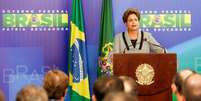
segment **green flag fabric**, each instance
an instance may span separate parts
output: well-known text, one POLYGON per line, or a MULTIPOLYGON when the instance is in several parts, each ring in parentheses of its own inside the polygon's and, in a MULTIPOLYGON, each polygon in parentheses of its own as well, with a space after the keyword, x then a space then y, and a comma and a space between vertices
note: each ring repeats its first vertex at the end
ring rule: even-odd
POLYGON ((69 66, 68 64, 69 70, 69 86, 68 92, 70 99, 70 101, 90 101, 89 82, 87 68, 88 68, 87 64, 86 45, 85 41, 84 22, 82 6, 82 1, 80 0, 73 0, 72 3, 72 8, 71 25, 71 33, 70 40, 69 59, 69 66))
POLYGON ((175 93, 173 93, 172 96, 172 101, 177 101, 177 98, 175 93))
POLYGON ((98 72, 98 76, 108 75, 112 75, 113 73, 112 68, 112 64, 110 60, 111 58, 110 59, 110 54, 112 50, 113 46, 113 28, 112 11, 112 1, 110 0, 102 0, 101 18, 100 25, 101 23, 100 28, 99 45, 99 63, 98 72))

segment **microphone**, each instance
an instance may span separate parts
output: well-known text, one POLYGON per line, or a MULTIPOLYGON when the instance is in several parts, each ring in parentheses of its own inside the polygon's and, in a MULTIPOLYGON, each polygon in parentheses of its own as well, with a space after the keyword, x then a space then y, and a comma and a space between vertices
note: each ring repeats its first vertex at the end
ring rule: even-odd
POLYGON ((147 43, 153 46, 159 47, 159 48, 163 49, 164 53, 166 53, 166 49, 163 47, 157 44, 151 42, 145 38, 144 41, 149 42, 147 43))

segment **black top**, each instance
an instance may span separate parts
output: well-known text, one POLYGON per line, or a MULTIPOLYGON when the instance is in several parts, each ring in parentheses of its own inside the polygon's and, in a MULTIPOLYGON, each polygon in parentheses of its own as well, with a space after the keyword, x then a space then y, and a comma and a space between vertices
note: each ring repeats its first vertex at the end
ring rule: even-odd
MULTIPOLYGON (((141 32, 141 40, 139 50, 143 49, 142 48, 144 36, 144 32, 142 30, 141 32)), ((129 47, 126 41, 125 34, 125 32, 122 32, 122 36, 127 50, 129 50, 129 47)), ((138 39, 134 40, 131 40, 131 42, 134 48, 135 48, 137 40, 138 39)))
POLYGON ((137 40, 138 39, 134 40, 131 40, 131 42, 134 48, 135 48, 137 40))

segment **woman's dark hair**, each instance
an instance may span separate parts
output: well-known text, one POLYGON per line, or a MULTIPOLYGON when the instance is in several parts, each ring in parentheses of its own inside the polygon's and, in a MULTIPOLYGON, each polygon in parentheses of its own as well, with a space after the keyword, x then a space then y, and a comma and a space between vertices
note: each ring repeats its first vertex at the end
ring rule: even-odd
POLYGON ((138 20, 140 20, 140 13, 138 9, 130 8, 128 9, 124 12, 124 13, 122 18, 124 23, 126 23, 129 15, 134 14, 137 16, 138 20))

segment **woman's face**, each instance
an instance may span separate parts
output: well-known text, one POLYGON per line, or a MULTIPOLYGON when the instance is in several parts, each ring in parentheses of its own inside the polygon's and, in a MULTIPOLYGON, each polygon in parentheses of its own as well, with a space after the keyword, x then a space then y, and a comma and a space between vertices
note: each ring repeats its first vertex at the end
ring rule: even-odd
POLYGON ((129 15, 126 23, 125 24, 127 28, 128 31, 138 31, 139 29, 139 21, 136 15, 134 14, 130 14, 132 15, 129 15))

